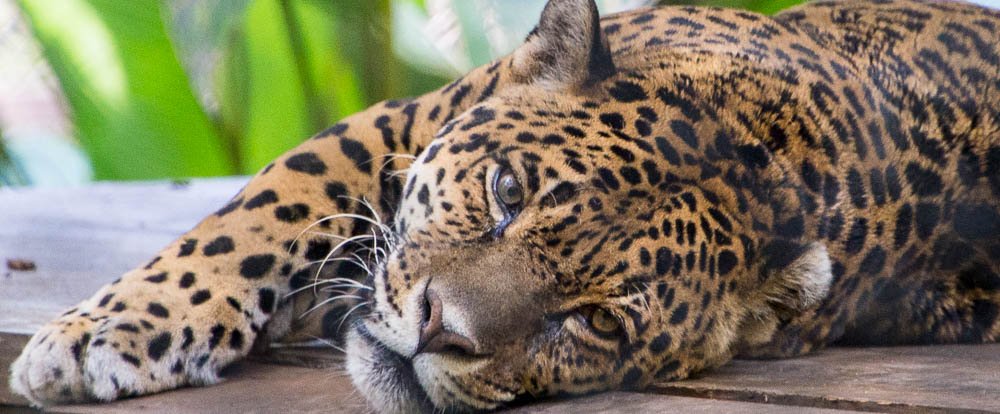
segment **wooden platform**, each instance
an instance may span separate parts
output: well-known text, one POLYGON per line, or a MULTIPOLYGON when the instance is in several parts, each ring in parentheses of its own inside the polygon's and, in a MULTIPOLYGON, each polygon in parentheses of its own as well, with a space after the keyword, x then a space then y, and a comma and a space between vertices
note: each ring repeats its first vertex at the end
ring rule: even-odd
MULTIPOLYGON (((28 411, 24 401, 8 391, 6 371, 32 332, 45 322, 142 261, 234 195, 246 178, 201 180, 191 183, 102 184, 76 189, 0 190, 0 411, 28 411), (13 270, 34 263, 35 270, 13 270), (9 258, 14 269, 5 266, 9 258)), ((924 412, 1000 413, 1000 345, 830 349, 805 358, 775 361, 737 361, 694 380, 657 384, 642 393, 616 392, 563 401, 546 401, 511 410, 522 413, 583 413, 616 412, 700 413, 731 412, 749 413, 924 412)), ((337 362, 338 356, 331 350, 283 350, 238 364, 226 372, 227 381, 214 387, 185 389, 108 404, 52 407, 52 411, 65 413, 356 412, 367 410, 337 362)))

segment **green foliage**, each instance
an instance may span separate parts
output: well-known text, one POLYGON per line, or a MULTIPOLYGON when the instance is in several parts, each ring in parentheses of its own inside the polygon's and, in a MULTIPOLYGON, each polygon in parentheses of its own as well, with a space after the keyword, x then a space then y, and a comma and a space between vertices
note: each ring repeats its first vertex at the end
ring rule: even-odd
POLYGON ((144 2, 123 2, 111 0, 62 0, 57 8, 48 0, 21 0, 20 4, 28 17, 69 102, 80 141, 91 159, 95 175, 98 179, 143 179, 164 177, 217 175, 232 172, 231 161, 227 159, 214 128, 197 103, 166 34, 159 9, 144 2))
POLYGON ((391 51, 388 24, 389 0, 347 0, 335 3, 316 0, 261 0, 238 2, 205 2, 197 5, 199 14, 193 31, 202 38, 186 36, 186 28, 170 28, 166 2, 124 2, 113 0, 62 0, 57 8, 46 0, 19 0, 63 89, 69 103, 79 140, 90 157, 97 179, 142 179, 251 173, 313 133, 379 100, 427 91, 445 82, 446 78, 412 74, 412 69, 403 68, 391 51), (195 97, 200 93, 175 50, 196 50, 205 41, 215 42, 209 49, 220 55, 219 65, 208 83, 215 107, 206 110, 195 97))
POLYGON ((788 8, 805 2, 805 0, 661 0, 658 4, 665 5, 690 5, 713 6, 744 9, 764 14, 774 14, 788 8))
MULTIPOLYGON (((82 0, 17 0, 33 29, 68 101, 78 139, 90 158, 96 179, 147 179, 251 173, 313 133, 377 101, 420 94, 441 85, 452 77, 508 52, 520 42, 544 4, 544 0, 443 1, 432 7, 423 0, 230 0, 224 1, 162 0, 158 1, 82 0), (214 70, 204 70, 197 60, 215 61, 214 70), (178 13, 178 4, 189 6, 178 13)), ((800 2, 796 0, 709 0, 689 3, 742 7, 769 14, 800 2)), ((0 140, 0 184, 14 182, 15 161, 7 155, 0 140)), ((597 0, 605 13, 650 3, 643 0, 597 0)))
POLYGON ((444 77, 411 76, 391 51, 388 23, 388 0, 343 0, 336 3, 316 0, 259 0, 250 3, 239 23, 234 25, 222 46, 222 60, 216 79, 222 129, 231 150, 236 152, 239 173, 251 173, 308 136, 377 101, 426 92, 447 81, 444 77))
POLYGON ((225 91, 219 95, 222 120, 226 132, 234 146, 241 172, 248 172, 259 167, 319 128, 323 118, 312 91, 310 66, 303 58, 301 38, 295 36, 300 28, 287 3, 274 1, 255 1, 246 10, 243 22, 235 26, 217 79, 220 90, 225 91))

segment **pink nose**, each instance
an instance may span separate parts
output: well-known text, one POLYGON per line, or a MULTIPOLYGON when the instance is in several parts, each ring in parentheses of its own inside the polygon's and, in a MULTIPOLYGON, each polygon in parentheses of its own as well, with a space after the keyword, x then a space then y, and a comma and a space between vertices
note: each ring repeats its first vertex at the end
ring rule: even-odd
POLYGON ((422 353, 445 353, 449 352, 467 356, 476 355, 475 344, 469 338, 448 330, 443 326, 442 309, 442 303, 435 291, 428 289, 424 293, 423 320, 415 355, 422 353))

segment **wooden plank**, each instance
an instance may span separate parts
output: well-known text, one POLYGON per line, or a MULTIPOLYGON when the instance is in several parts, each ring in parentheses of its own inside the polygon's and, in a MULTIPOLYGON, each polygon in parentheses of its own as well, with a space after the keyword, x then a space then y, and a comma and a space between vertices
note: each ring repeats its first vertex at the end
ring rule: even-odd
POLYGON ((234 178, 202 180, 183 185, 161 182, 126 184, 96 184, 88 187, 48 189, 0 189, 0 291, 18 293, 4 296, 0 302, 0 332, 33 333, 39 326, 95 292, 99 287, 153 256, 160 249, 223 204, 244 185, 247 178, 234 178), (35 263, 35 271, 17 271, 5 268, 6 259, 24 259, 35 263))
MULTIPOLYGON (((356 413, 364 411, 366 405, 357 393, 353 392, 348 378, 342 372, 306 368, 244 363, 230 376, 230 380, 212 387, 183 389, 157 395, 121 401, 103 405, 78 405, 53 407, 52 412, 79 414, 109 414, 142 412, 149 414, 164 413, 179 414, 212 412, 257 413, 290 412, 356 413)), ((578 414, 618 412, 677 414, 719 413, 723 412, 757 414, 834 414, 851 412, 825 409, 782 406, 708 399, 621 392, 612 392, 576 399, 544 402, 504 411, 511 414, 574 413, 578 414)))
POLYGON ((5 405, 18 406, 24 406, 28 404, 27 400, 13 393, 10 388, 9 383, 9 368, 16 357, 27 343, 30 336, 22 334, 15 334, 0 332, 0 413, 5 411, 1 408, 5 405))
POLYGON ((245 362, 227 370, 224 374, 227 380, 215 386, 196 388, 186 388, 160 394, 97 405, 72 405, 52 407, 52 412, 77 414, 158 413, 173 414, 225 412, 230 413, 313 413, 362 413, 366 407, 364 400, 354 390, 346 373, 337 369, 318 369, 245 362))
POLYGON ((668 394, 806 406, 838 408, 867 411, 894 412, 1000 412, 1000 344, 879 348, 840 348, 825 350, 803 358, 767 361, 735 361, 698 379, 658 384, 648 391, 668 394))
POLYGON ((808 407, 796 407, 765 404, 673 396, 663 396, 652 394, 629 392, 610 392, 569 400, 547 401, 508 411, 513 414, 548 414, 571 413, 578 414, 601 413, 711 413, 770 414, 822 414, 854 413, 858 412, 808 407))

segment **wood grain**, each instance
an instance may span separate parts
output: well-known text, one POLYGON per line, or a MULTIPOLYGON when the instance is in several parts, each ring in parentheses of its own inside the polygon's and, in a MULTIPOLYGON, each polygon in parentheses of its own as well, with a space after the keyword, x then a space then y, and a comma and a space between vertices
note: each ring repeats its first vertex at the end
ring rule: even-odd
POLYGON ((9 258, 34 261, 36 269, 32 271, 17 271, 0 267, 0 292, 6 292, 0 301, 0 328, 4 332, 32 333, 42 324, 89 296, 104 284, 114 280, 126 271, 153 257, 157 251, 223 204, 245 184, 246 178, 200 180, 185 186, 162 182, 129 184, 101 184, 80 188, 0 190, 0 263, 9 258))
POLYGON ((917 412, 1000 412, 1000 344, 876 348, 838 348, 826 350, 801 358, 766 361, 735 361, 698 379, 656 385, 648 391, 668 394, 747 401, 871 411, 908 413, 917 412))

